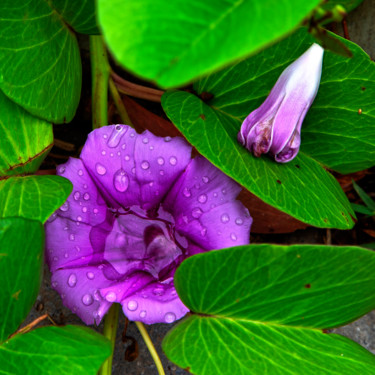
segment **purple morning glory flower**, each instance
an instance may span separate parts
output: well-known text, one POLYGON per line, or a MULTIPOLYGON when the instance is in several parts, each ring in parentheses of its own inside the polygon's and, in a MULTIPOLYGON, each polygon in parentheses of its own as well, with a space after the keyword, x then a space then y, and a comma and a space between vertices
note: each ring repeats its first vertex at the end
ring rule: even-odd
POLYGON ((291 161, 297 154, 299 150, 301 139, 300 135, 302 123, 307 112, 314 100, 317 93, 320 82, 324 49, 317 44, 313 44, 306 52, 284 70, 269 95, 260 107, 249 114, 242 124, 238 137, 238 141, 257 157, 265 153, 272 154, 277 162, 285 163, 291 161))
POLYGON ((74 312, 87 324, 99 323, 113 302, 121 303, 125 315, 131 320, 137 320, 148 324, 160 322, 170 323, 184 316, 188 311, 177 295, 173 281, 175 270, 184 259, 192 255, 210 250, 248 244, 252 220, 247 209, 236 199, 241 187, 202 157, 191 158, 191 147, 181 138, 160 138, 147 131, 138 135, 131 127, 124 125, 114 125, 97 129, 90 134, 79 159, 70 158, 67 163, 58 167, 57 174, 68 178, 73 184, 73 190, 67 201, 53 214, 46 224, 46 258, 52 272, 52 286, 61 294, 64 304, 74 312))

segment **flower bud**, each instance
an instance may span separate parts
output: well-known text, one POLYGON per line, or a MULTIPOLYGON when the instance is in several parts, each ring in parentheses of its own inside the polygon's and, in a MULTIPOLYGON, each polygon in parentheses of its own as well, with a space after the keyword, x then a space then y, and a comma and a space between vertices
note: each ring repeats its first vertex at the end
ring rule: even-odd
POLYGON ((298 154, 301 138, 300 133, 303 120, 317 93, 320 82, 324 49, 315 42, 306 52, 284 70, 264 102, 245 119, 238 134, 238 141, 251 152, 258 157, 265 153, 272 154, 277 162, 285 163, 290 161, 298 154))

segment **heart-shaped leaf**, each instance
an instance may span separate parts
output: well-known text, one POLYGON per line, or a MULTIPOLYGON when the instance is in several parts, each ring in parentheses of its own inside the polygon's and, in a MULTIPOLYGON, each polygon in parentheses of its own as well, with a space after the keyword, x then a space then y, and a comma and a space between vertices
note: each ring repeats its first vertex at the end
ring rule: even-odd
POLYGON ((63 21, 61 16, 51 6, 50 2, 43 0, 34 0, 30 2, 25 2, 21 0, 1 0, 0 5, 0 88, 9 98, 34 115, 55 123, 69 122, 73 118, 80 98, 81 84, 81 64, 78 44, 75 36, 63 21))
MULTIPOLYGON (((42 276, 44 237, 44 231, 40 222, 18 218, 7 218, 5 219, 0 219, 0 283, 1 287, 0 300, 0 342, 6 340, 8 336, 14 332, 26 317, 36 299, 39 289, 42 276)), ((3 371, 3 367, 1 364, 0 367, 3 371)))
POLYGON ((116 1, 98 0, 98 19, 109 48, 120 63, 136 74, 156 82, 163 87, 176 87, 219 68, 237 59, 258 51, 293 30, 319 4, 318 0, 303 1, 290 0, 286 3, 278 0, 256 1, 237 1, 207 0, 203 2, 199 0, 192 0, 188 2, 184 0, 165 1, 161 0, 116 1))
POLYGON ((330 328, 345 324, 375 308, 375 254, 371 251, 356 247, 251 245, 196 255, 184 261, 177 271, 174 280, 179 295, 184 304, 194 313, 169 332, 163 343, 163 349, 171 360, 194 374, 304 374, 373 374, 375 367, 375 357, 357 344, 343 337, 322 332, 323 328, 330 328))
POLYGON ((0 346, 0 366, 3 374, 30 374, 89 375, 89 374, 96 375, 103 361, 111 354, 111 344, 105 337, 86 327, 71 326, 59 327, 50 326, 52 327, 43 327, 25 334, 17 335, 0 346))
POLYGON ((0 176, 30 173, 35 172, 39 167, 53 145, 53 133, 51 124, 43 120, 36 118, 8 99, 0 90, 0 176))
POLYGON ((11 177, 4 180, 0 180, 0 217, 16 216, 38 220, 44 223, 52 213, 62 205, 72 191, 72 185, 70 181, 60 176, 53 176, 46 175, 42 176, 11 177))

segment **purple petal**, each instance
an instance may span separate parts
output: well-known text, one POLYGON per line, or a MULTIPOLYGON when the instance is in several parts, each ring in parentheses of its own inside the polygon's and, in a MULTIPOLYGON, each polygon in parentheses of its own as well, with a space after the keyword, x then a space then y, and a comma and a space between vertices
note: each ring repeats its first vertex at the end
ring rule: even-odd
POLYGON ((114 125, 98 129, 90 134, 81 154, 81 158, 109 204, 114 207, 129 207, 133 205, 138 205, 144 209, 148 209, 158 204, 180 173, 184 170, 190 159, 190 153, 191 147, 181 138, 160 138, 147 131, 140 135, 127 125, 114 125))
POLYGON ((53 288, 61 295, 64 305, 79 316, 86 324, 99 324, 101 320, 112 304, 106 300, 102 298, 99 292, 100 288, 106 287, 112 282, 105 278, 101 270, 96 267, 88 267, 68 269, 60 269, 53 272, 51 280, 53 288))

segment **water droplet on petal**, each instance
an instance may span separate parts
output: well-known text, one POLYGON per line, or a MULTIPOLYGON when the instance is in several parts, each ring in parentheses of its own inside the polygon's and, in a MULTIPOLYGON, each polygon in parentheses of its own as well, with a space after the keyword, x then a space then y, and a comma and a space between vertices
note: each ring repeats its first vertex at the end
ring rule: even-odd
POLYGON ((162 175, 164 175, 164 170, 160 170, 159 174, 162 175))
POLYGON ((204 183, 208 183, 209 182, 209 178, 207 176, 203 176, 202 179, 202 180, 204 183))
POLYGON ((176 315, 174 313, 170 312, 165 314, 164 319, 166 323, 173 323, 176 319, 176 315))
POLYGON ((219 195, 215 192, 213 195, 215 198, 219 195))
POLYGON ((52 287, 55 288, 57 287, 58 283, 56 282, 52 282, 52 287))
POLYGON ((191 192, 190 191, 186 186, 183 191, 183 195, 186 197, 190 197, 191 196, 191 192))
POLYGON ((161 287, 157 287, 153 290, 153 294, 158 296, 162 296, 164 293, 164 289, 161 287))
POLYGON ((203 211, 198 207, 194 208, 193 208, 192 212, 192 216, 195 218, 199 218, 202 215, 203 211))
POLYGON ((129 155, 125 155, 124 159, 127 161, 131 160, 130 159, 130 156, 129 155))
POLYGON ((66 166, 60 166, 58 169, 58 173, 63 174, 64 173, 66 168, 64 167, 66 166))
POLYGON ((169 136, 168 136, 164 138, 165 143, 166 142, 170 142, 171 141, 171 137, 169 136))
POLYGON ((124 144, 121 146, 121 150, 122 148, 123 150, 126 148, 126 144, 124 144))
POLYGON ((91 305, 93 302, 94 301, 92 295, 90 294, 85 294, 82 298, 82 303, 87 306, 91 305))
POLYGON ((133 311, 135 311, 138 307, 138 303, 136 301, 132 300, 130 300, 127 305, 128 310, 133 311))
POLYGON ((97 214, 98 213, 98 209, 94 208, 93 211, 94 214, 97 214))
POLYGON ((154 182, 150 182, 149 185, 151 188, 154 184, 154 182))
POLYGON ((113 292, 108 292, 105 297, 105 299, 109 302, 114 302, 117 298, 116 294, 113 292))
POLYGON ((229 222, 230 218, 228 214, 227 213, 223 213, 225 214, 222 214, 221 219, 222 223, 226 223, 229 222))
POLYGON ((106 155, 106 151, 104 150, 100 153, 104 156, 106 155))
POLYGON ((145 145, 146 144, 150 141, 149 140, 146 136, 145 139, 144 137, 142 141, 145 145))
POLYGON ((84 189, 87 189, 88 188, 87 184, 85 184, 83 185, 84 189))
POLYGON ((175 166, 177 163, 177 158, 173 156, 171 158, 170 156, 169 163, 173 166, 175 166))
POLYGON ((69 236, 69 240, 74 241, 75 239, 75 235, 74 234, 70 234, 69 236))
POLYGON ((150 165, 149 162, 145 161, 144 160, 141 164, 141 168, 144 170, 145 170, 149 169, 150 165))
POLYGON ((234 241, 238 240, 237 239, 237 238, 236 234, 232 233, 231 232, 230 238, 234 241))
POLYGON ((83 199, 86 201, 90 199, 90 197, 89 193, 85 193, 83 196, 83 199))
POLYGON ((78 201, 79 200, 81 195, 80 192, 76 191, 73 196, 74 200, 78 201))
POLYGON ((95 276, 93 272, 87 272, 86 275, 89 280, 95 279, 94 278, 95 276))
POLYGON ((114 186, 117 191, 122 192, 126 192, 129 186, 129 179, 126 173, 123 169, 120 169, 115 173, 114 178, 114 186))
POLYGON ((79 169, 78 171, 78 175, 81 176, 83 175, 83 173, 82 169, 79 169))
POLYGON ((165 162, 163 158, 161 157, 160 156, 157 160, 157 163, 160 165, 164 165, 165 162))
POLYGON ((77 278, 75 274, 74 273, 70 274, 70 275, 68 279, 68 286, 71 287, 75 287, 75 286, 77 282, 77 278))
POLYGON ((177 294, 178 293, 174 290, 172 290, 171 295, 172 296, 176 296, 177 294))
POLYGON ((141 319, 142 318, 145 318, 147 314, 148 313, 144 310, 142 310, 139 315, 141 319))
POLYGON ((226 195, 224 194, 226 194, 226 189, 222 189, 222 194, 226 195))
POLYGON ((70 257, 69 256, 68 253, 65 253, 64 256, 66 258, 70 257))
POLYGON ((69 203, 67 202, 65 202, 60 208, 61 211, 66 212, 69 208, 69 203))
POLYGON ((105 167, 99 163, 97 163, 96 166, 96 172, 100 175, 105 175, 107 171, 105 167))
POLYGON ((100 301, 102 298, 100 294, 99 290, 95 290, 94 293, 94 298, 96 301, 100 301))
POLYGON ((202 236, 205 236, 207 232, 207 228, 202 228, 201 233, 202 236))
POLYGON ((207 201, 207 195, 205 194, 203 194, 198 197, 198 201, 203 204, 204 203, 207 201))
POLYGON ((243 224, 243 220, 240 218, 236 218, 235 223, 238 225, 242 225, 243 224))
POLYGON ((134 174, 135 174, 135 168, 134 166, 131 170, 131 173, 134 174))
POLYGON ((87 207, 84 206, 82 209, 82 212, 85 213, 87 212, 87 207))
POLYGON ((78 222, 82 221, 82 217, 81 216, 77 216, 77 220, 78 222))
POLYGON ((107 142, 107 145, 112 148, 116 147, 119 145, 120 141, 123 136, 127 131, 128 128, 124 126, 118 125, 116 125, 111 134, 107 142))

